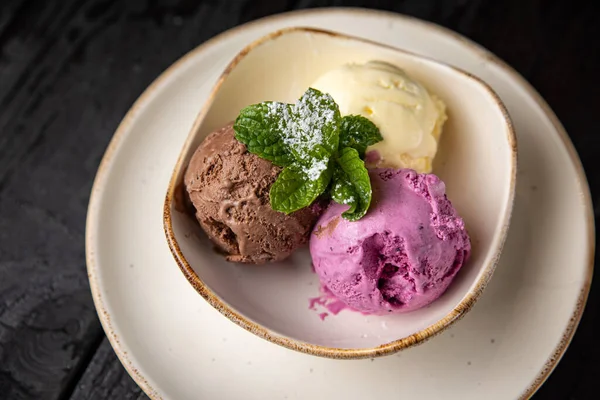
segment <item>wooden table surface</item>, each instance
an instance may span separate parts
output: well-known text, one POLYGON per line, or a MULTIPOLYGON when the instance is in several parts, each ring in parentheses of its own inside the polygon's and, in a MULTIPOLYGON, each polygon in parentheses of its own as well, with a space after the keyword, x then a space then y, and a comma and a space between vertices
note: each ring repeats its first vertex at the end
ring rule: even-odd
MULTIPOLYGON (((209 38, 232 27, 257 18, 287 10, 327 6, 359 6, 391 10, 439 23, 463 34, 491 50, 521 72, 547 100, 565 126, 582 158, 595 200, 600 191, 600 131, 595 120, 600 114, 600 8, 597 1, 491 0, 281 0, 122 0, 0 0, 0 399, 130 399, 147 398, 122 368, 104 335, 92 303, 85 266, 84 247, 85 217, 92 181, 105 148, 122 117, 148 84, 179 57, 209 38)), ((597 283, 592 289, 585 314, 573 342, 556 370, 534 399, 597 399, 600 352, 594 322, 598 313, 599 291, 597 283)))

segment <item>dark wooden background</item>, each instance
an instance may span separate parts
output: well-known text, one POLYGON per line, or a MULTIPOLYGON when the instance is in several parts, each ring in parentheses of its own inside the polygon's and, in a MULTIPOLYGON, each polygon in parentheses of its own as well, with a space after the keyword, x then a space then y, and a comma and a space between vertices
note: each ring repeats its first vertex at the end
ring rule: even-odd
MULTIPOLYGON (((542 93, 566 127, 579 152, 588 175, 597 210, 600 187, 600 83, 600 19, 598 1, 487 0, 282 0, 121 0, 0 0, 0 399, 131 399, 146 398, 120 365, 104 335, 92 303, 85 266, 84 251, 85 216, 92 180, 104 151, 121 118, 145 87, 180 56, 209 38, 232 27, 263 16, 294 9, 328 6, 358 6, 392 10, 435 22, 455 30, 482 44, 516 68, 542 93)), ((599 289, 595 284, 576 337, 555 372, 534 399, 598 399, 600 347, 597 340, 600 333, 593 326, 598 313, 599 289)))

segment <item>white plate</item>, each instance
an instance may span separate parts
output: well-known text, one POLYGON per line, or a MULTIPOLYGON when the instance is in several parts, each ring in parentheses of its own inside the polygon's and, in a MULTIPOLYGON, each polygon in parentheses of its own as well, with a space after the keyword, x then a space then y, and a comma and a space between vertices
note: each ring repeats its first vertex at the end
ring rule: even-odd
POLYGON ((509 399, 530 396, 549 374, 569 343, 581 315, 590 286, 593 261, 594 232, 590 196, 581 165, 567 135, 545 102, 520 76, 489 53, 459 35, 424 22, 394 14, 346 9, 298 12, 266 19, 234 29, 213 39, 186 55, 155 81, 130 110, 115 135, 98 171, 89 207, 86 246, 88 268, 94 301, 108 337, 127 370, 150 397, 157 399, 302 399, 341 398, 348 399, 380 398, 469 399, 509 399), (301 25, 319 27, 375 40, 436 58, 469 71, 489 83, 505 102, 516 126, 519 150, 519 174, 513 221, 504 252, 493 279, 472 312, 447 332, 416 348, 375 360, 340 361, 305 355, 268 343, 232 323, 206 303, 187 282, 172 258, 163 233, 162 210, 166 188, 175 161, 200 106, 226 63, 247 43, 271 31, 287 26, 301 25))

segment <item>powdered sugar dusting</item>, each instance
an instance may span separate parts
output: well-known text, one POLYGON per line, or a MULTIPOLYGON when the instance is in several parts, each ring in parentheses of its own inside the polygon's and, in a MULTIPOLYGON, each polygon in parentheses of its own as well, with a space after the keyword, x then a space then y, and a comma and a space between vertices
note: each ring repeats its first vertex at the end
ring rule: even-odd
POLYGON ((351 204, 355 202, 355 200, 354 196, 349 196, 342 199, 340 199, 343 204, 351 204))
POLYGON ((321 128, 335 121, 335 111, 328 108, 323 109, 323 103, 335 103, 329 94, 325 94, 321 97, 316 95, 317 92, 308 90, 295 104, 294 110, 299 119, 298 124, 291 124, 294 128, 287 134, 290 145, 300 144, 304 149, 309 150, 320 144, 324 143, 323 133, 321 128))
POLYGON ((320 176, 323 171, 327 169, 327 160, 320 159, 322 160, 313 159, 309 168, 304 170, 309 180, 317 180, 320 176))
MULTIPOLYGON (((340 199, 337 199, 343 204, 351 204, 355 202, 355 197, 351 195, 348 196, 340 199)), ((338 191, 342 189, 342 184, 338 181, 335 182, 333 189, 334 191, 338 191)))
POLYGON ((278 129, 282 134, 282 141, 294 150, 295 155, 304 166, 303 170, 309 180, 317 180, 323 171, 327 169, 327 158, 315 159, 310 155, 317 153, 316 149, 318 146, 325 147, 325 137, 323 133, 323 127, 335 122, 335 110, 328 108, 327 104, 335 104, 330 95, 317 92, 313 90, 309 90, 292 106, 288 104, 275 102, 267 103, 267 118, 277 117, 278 121, 278 129))

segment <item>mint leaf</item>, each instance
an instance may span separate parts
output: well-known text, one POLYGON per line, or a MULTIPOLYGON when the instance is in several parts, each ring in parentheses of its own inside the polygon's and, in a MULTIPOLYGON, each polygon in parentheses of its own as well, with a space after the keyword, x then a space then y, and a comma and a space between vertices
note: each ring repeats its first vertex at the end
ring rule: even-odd
POLYGON ((340 148, 350 147, 355 149, 358 151, 360 158, 364 158, 367 147, 377 143, 383 139, 377 126, 367 118, 359 115, 349 115, 343 117, 341 121, 339 144, 340 148))
POLYGON ((353 115, 342 118, 338 107, 332 97, 310 87, 294 105, 275 102, 265 102, 244 108, 234 123, 234 127, 236 139, 245 144, 248 151, 272 162, 277 165, 285 167, 271 187, 270 192, 270 202, 273 209, 288 214, 310 205, 314 200, 326 190, 333 178, 333 183, 330 187, 331 196, 337 203, 350 205, 349 209, 342 214, 344 218, 353 221, 360 219, 367 211, 371 200, 371 188, 369 176, 362 160, 367 147, 383 139, 375 124, 363 117, 353 115))
POLYGON ((345 213, 351 214, 355 212, 358 204, 358 198, 353 186, 345 172, 338 166, 333 173, 331 192, 331 198, 339 204, 349 205, 350 207, 345 213))
POLYGON ((248 151, 279 166, 285 166, 293 163, 293 157, 290 151, 289 146, 284 143, 284 133, 288 128, 287 123, 289 119, 284 116, 291 115, 292 105, 282 103, 268 102, 252 105, 242 109, 233 126, 237 140, 246 145, 248 151))
POLYGON ((298 164, 293 164, 283 169, 279 175, 277 180, 272 184, 270 191, 270 204, 273 209, 288 214, 310 205, 327 187, 331 179, 332 172, 330 168, 324 168, 316 179, 309 179, 305 168, 298 164))
POLYGON ((336 160, 336 165, 333 174, 333 180, 331 190, 331 195, 334 201, 340 204, 345 204, 351 206, 342 215, 346 220, 355 221, 363 217, 366 213, 370 205, 372 192, 369 175, 364 163, 360 158, 357 150, 350 147, 346 147, 341 150, 336 160))
POLYGON ((323 160, 331 157, 338 150, 341 117, 338 106, 330 96, 310 87, 294 105, 290 116, 284 116, 285 126, 283 141, 290 149, 296 160, 303 163, 315 158, 323 160))

